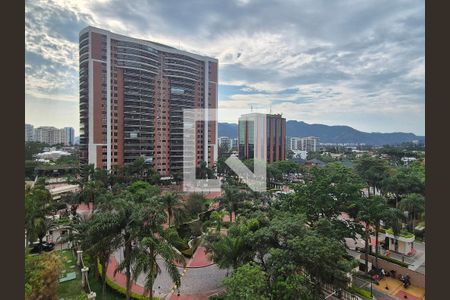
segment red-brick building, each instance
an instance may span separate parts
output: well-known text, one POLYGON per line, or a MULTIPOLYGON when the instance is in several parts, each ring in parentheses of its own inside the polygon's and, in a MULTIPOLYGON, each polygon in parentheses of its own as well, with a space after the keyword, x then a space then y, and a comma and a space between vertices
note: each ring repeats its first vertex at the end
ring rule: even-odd
POLYGON ((239 118, 238 130, 239 152, 239 157, 241 160, 250 159, 265 159, 269 163, 281 160, 285 160, 286 136, 286 119, 279 114, 271 114, 251 113, 243 115, 239 118))
MULTIPOLYGON (((183 171, 183 109, 196 108, 217 109, 218 97, 218 60, 213 58, 191 53, 157 43, 128 37, 97 28, 87 27, 80 32, 79 39, 80 117, 80 136, 81 162, 85 164, 94 164, 96 168, 110 169, 132 162, 142 156, 149 162, 164 176, 183 171)), ((196 162, 206 161, 209 166, 215 164, 217 152, 214 146, 217 136, 217 122, 210 121, 206 123, 201 122, 196 125, 196 162)))

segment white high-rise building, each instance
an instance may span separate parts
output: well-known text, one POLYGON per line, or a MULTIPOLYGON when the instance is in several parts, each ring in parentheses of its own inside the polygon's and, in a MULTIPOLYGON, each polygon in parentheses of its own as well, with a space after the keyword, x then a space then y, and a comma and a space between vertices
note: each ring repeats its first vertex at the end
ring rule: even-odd
POLYGON ((288 140, 288 150, 296 151, 297 150, 312 152, 313 152, 317 151, 319 144, 319 139, 320 138, 311 136, 309 137, 290 137, 288 140))
POLYGON ((71 127, 67 127, 60 129, 50 126, 44 126, 34 129, 34 140, 38 142, 44 143, 49 145, 53 145, 62 144, 66 146, 73 145, 74 141, 74 129, 71 127))
POLYGON ((34 126, 30 124, 25 124, 25 142, 35 141, 34 140, 34 126))

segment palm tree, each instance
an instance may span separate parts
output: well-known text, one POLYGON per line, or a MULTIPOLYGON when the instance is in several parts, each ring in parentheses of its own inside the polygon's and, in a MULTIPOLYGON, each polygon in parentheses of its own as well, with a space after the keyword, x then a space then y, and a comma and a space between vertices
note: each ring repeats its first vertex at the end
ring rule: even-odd
POLYGON ((400 209, 408 212, 409 226, 410 231, 414 233, 415 224, 415 220, 417 220, 420 213, 422 213, 425 209, 425 199, 422 195, 418 194, 409 194, 404 198, 400 201, 399 206, 400 209))
POLYGON ((41 243, 44 236, 45 236, 49 228, 52 226, 51 221, 47 220, 46 216, 50 212, 51 208, 50 204, 52 200, 52 198, 48 190, 39 185, 36 186, 27 192, 25 196, 25 227, 27 234, 27 243, 30 243, 37 239, 38 237, 41 243))
MULTIPOLYGON (((115 238, 115 244, 119 247, 123 247, 124 260, 120 262, 116 268, 115 273, 121 271, 125 271, 126 281, 126 299, 129 300, 131 292, 131 270, 136 258, 134 254, 133 243, 139 240, 142 236, 143 232, 149 228, 154 228, 158 225, 164 223, 166 217, 160 204, 155 196, 156 191, 154 187, 147 183, 138 181, 133 184, 119 196, 115 197, 111 200, 109 205, 112 209, 112 213, 116 214, 117 218, 117 230, 115 238)), ((151 234, 150 230, 147 234, 151 234)))
POLYGON ((94 258, 94 269, 97 269, 97 260, 100 264, 102 273, 101 275, 102 281, 102 295, 105 295, 106 281, 106 274, 110 257, 118 245, 117 244, 118 240, 113 238, 117 235, 119 221, 116 215, 110 212, 101 212, 95 214, 84 228, 86 229, 82 237, 81 243, 83 248, 94 258))
POLYGON ((378 269, 379 243, 379 237, 380 225, 381 221, 387 217, 387 214, 390 208, 386 203, 386 199, 381 196, 373 196, 370 200, 369 198, 370 204, 368 207, 372 224, 374 225, 375 231, 375 264, 378 269))
POLYGON ((241 192, 235 188, 233 187, 225 187, 223 196, 219 199, 219 202, 223 205, 224 205, 226 210, 228 211, 230 219, 230 222, 232 222, 232 216, 233 212, 235 213, 235 217, 236 217, 238 208, 243 197, 244 197, 245 193, 241 192))
POLYGON ((160 199, 161 202, 167 211, 168 215, 168 226, 170 226, 174 211, 173 210, 176 205, 180 203, 180 201, 176 194, 174 193, 165 193, 160 199))
POLYGON ((123 248, 123 259, 117 266, 114 272, 114 274, 121 271, 125 271, 126 281, 126 299, 129 300, 131 295, 131 268, 133 260, 133 241, 136 239, 140 225, 136 221, 135 214, 137 214, 141 206, 128 199, 120 198, 115 198, 111 204, 114 208, 113 212, 116 216, 118 225, 117 234, 114 238, 116 245, 123 248))
POLYGON ((145 237, 139 242, 137 247, 133 251, 134 260, 133 269, 133 280, 137 279, 138 275, 142 273, 146 274, 144 288, 149 291, 149 300, 153 299, 153 285, 157 276, 161 271, 160 267, 158 264, 157 258, 159 257, 163 259, 166 268, 171 278, 179 288, 181 281, 181 277, 175 262, 185 265, 185 261, 183 255, 175 248, 163 237, 163 233, 160 235, 154 232, 153 235, 145 237))
POLYGON ((210 220, 216 225, 216 232, 219 233, 220 233, 222 225, 223 225, 223 218, 225 214, 225 212, 223 211, 213 211, 210 216, 210 220))
POLYGON ((244 240, 240 237, 225 236, 220 238, 219 240, 213 243, 208 246, 208 251, 212 251, 212 257, 214 262, 221 268, 227 268, 232 267, 235 271, 244 260, 245 260, 245 256, 247 247, 244 240))
POLYGON ((370 230, 370 223, 372 219, 371 213, 367 206, 363 205, 359 211, 358 214, 357 219, 364 222, 364 228, 365 254, 365 272, 368 273, 368 260, 369 250, 370 230))

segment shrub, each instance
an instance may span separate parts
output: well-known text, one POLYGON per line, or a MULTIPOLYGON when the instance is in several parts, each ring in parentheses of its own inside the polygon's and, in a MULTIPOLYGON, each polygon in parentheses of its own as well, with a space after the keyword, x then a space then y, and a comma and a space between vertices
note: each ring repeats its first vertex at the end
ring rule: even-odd
MULTIPOLYGON (((414 237, 414 234, 411 233, 405 230, 401 230, 400 235, 401 237, 406 238, 410 238, 414 237)), ((385 230, 385 234, 386 233, 393 235, 394 235, 394 232, 392 228, 389 228, 385 230)))
POLYGON ((352 286, 351 288, 351 292, 352 291, 359 295, 363 297, 363 298, 372 299, 371 292, 365 289, 354 286, 352 286))

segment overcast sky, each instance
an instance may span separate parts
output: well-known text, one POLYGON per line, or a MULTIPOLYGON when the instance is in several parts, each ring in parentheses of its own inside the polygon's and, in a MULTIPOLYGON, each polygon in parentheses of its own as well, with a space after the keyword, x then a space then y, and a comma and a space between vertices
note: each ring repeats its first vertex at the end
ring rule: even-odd
MULTIPOLYGON (((250 107, 280 113, 288 119, 332 125, 349 125, 359 130, 371 132, 411 132, 421 135, 425 133, 424 56, 424 0, 373 0, 331 1, 323 0, 301 1, 212 0, 117 1, 102 0, 92 1, 50 1, 26 0, 26 55, 25 59, 26 103, 25 121, 36 126, 51 125, 58 127, 73 126, 78 134, 79 124, 78 97, 78 34, 83 27, 91 25, 134 37, 151 40, 219 59, 219 108, 233 108, 250 113, 250 107)), ((236 122, 237 115, 221 115, 223 121, 236 122)))

